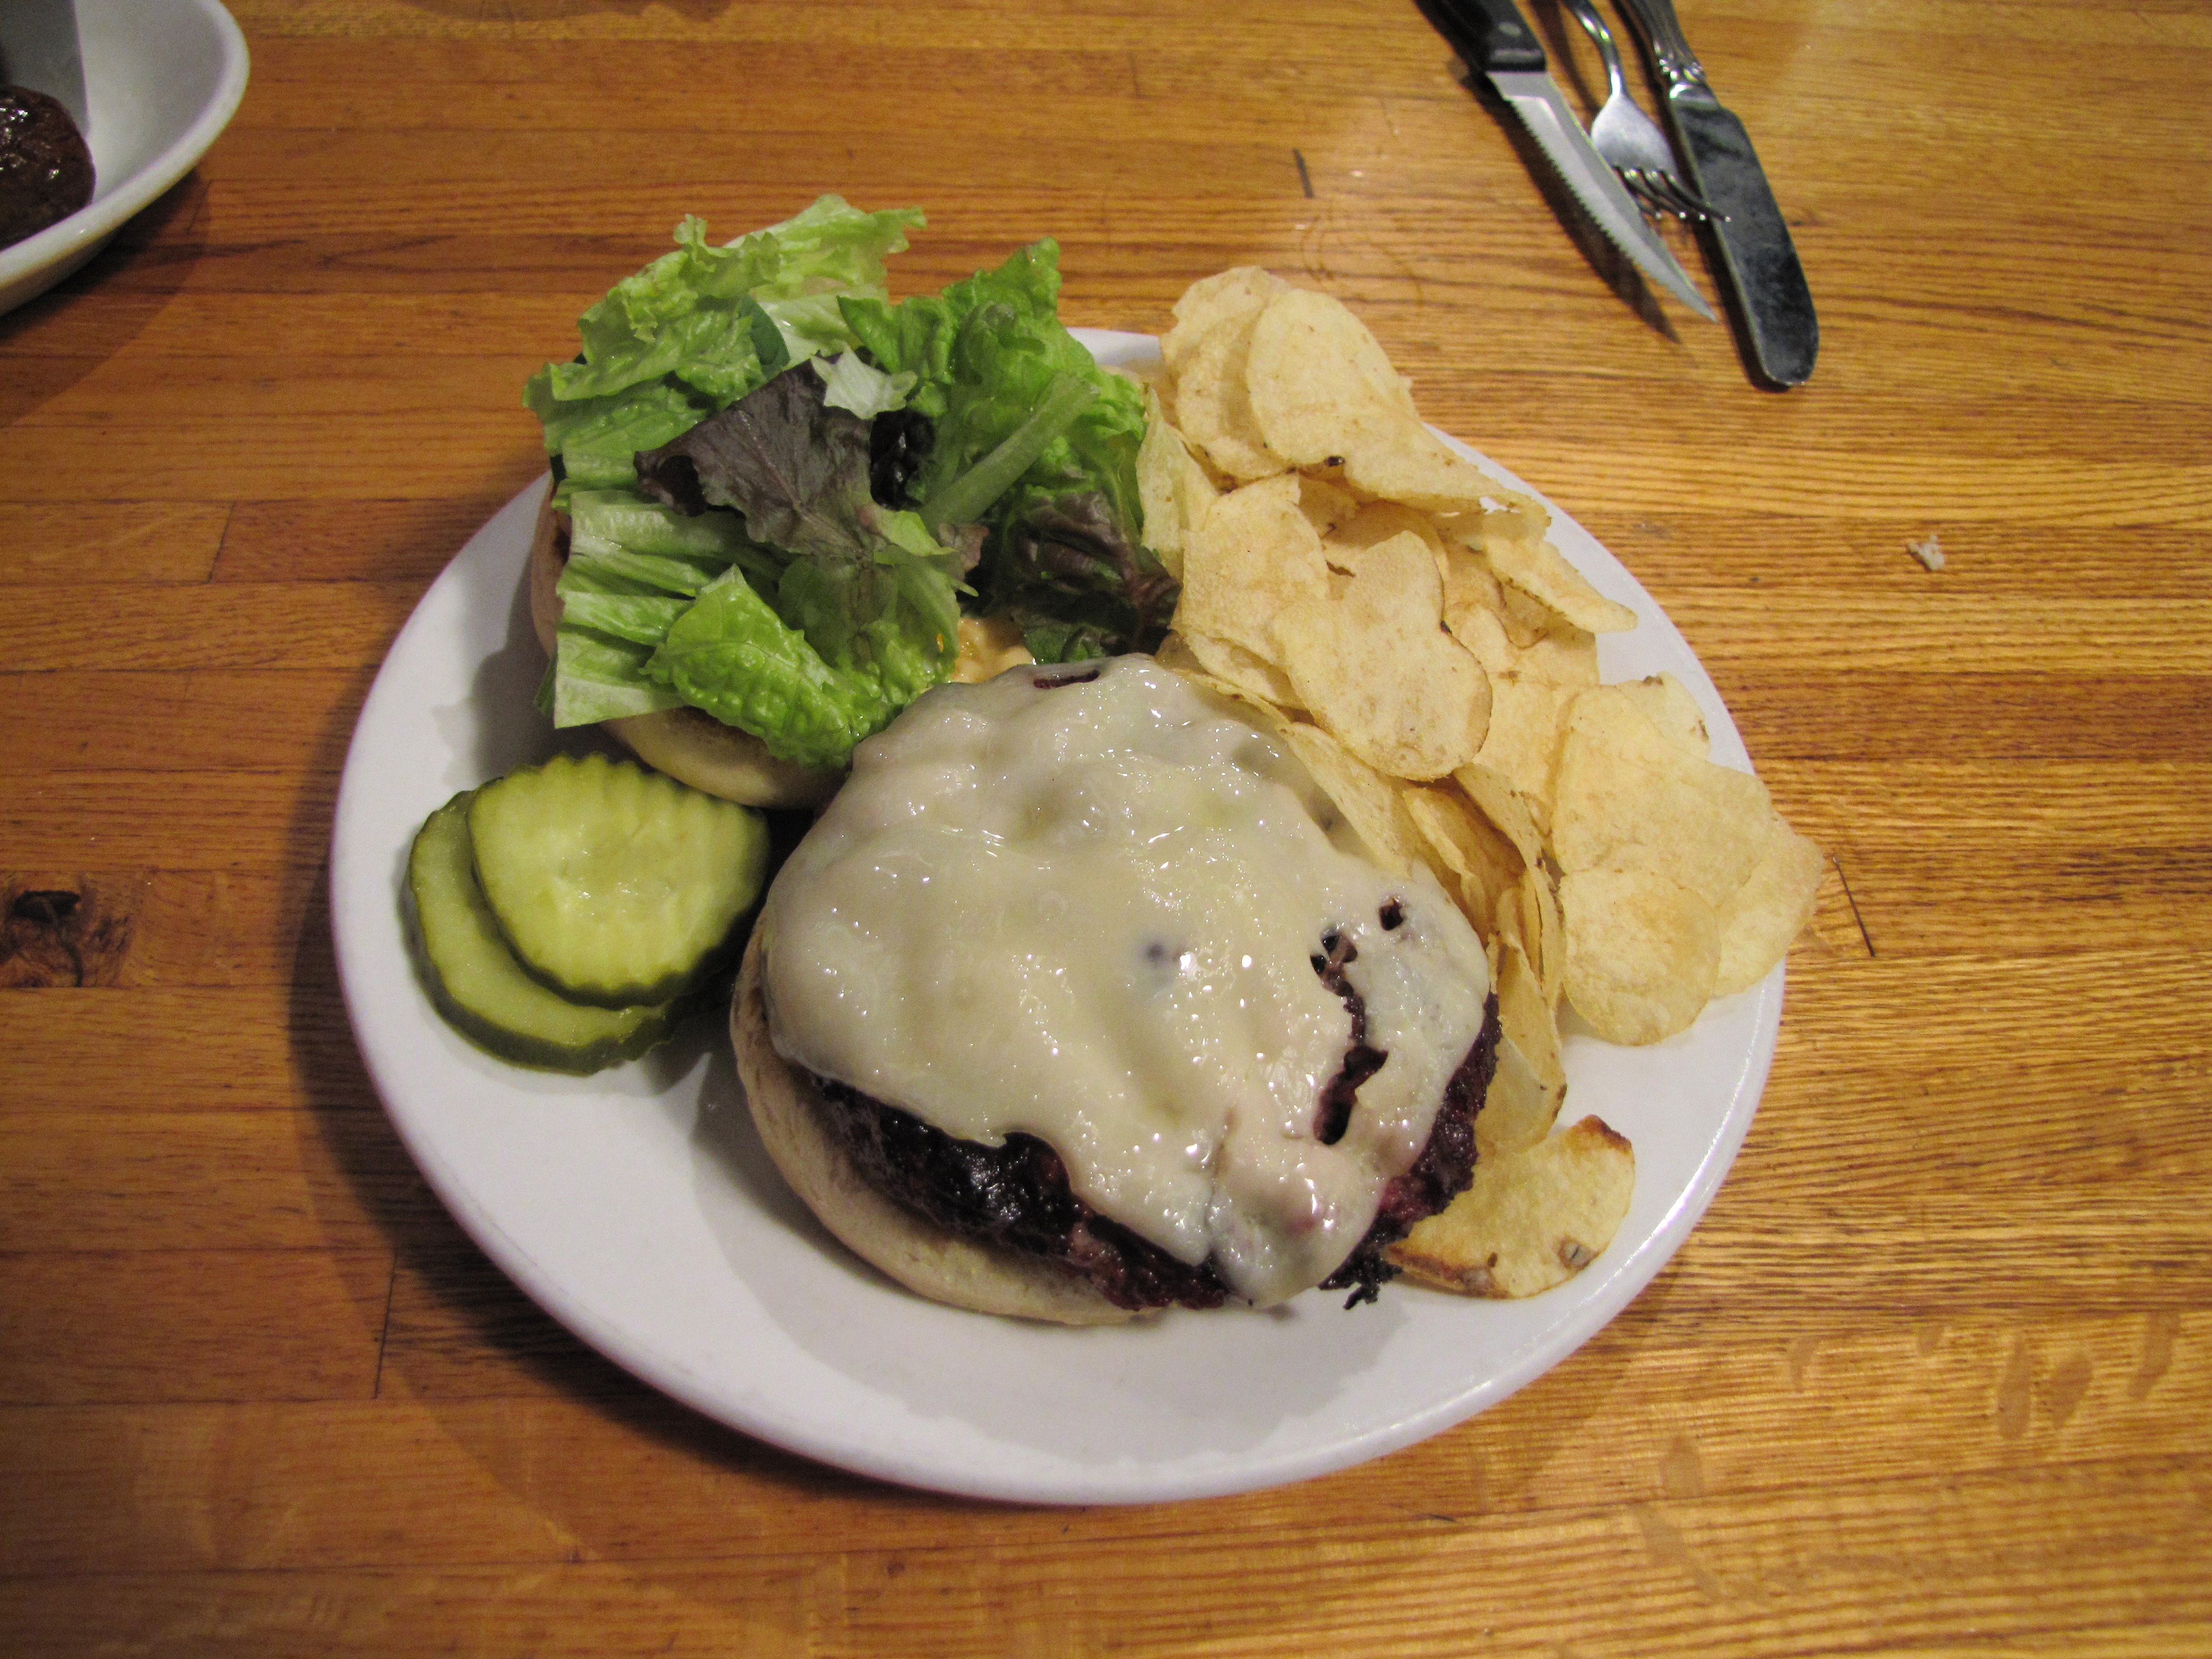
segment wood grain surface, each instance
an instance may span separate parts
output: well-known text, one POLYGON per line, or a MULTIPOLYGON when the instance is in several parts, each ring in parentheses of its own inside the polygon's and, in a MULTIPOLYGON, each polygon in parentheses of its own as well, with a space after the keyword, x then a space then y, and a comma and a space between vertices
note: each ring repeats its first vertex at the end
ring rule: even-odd
MULTIPOLYGON (((1820 306, 1822 356, 1802 391, 1755 391, 1725 332, 1651 296, 1569 217, 1495 99, 1468 88, 1412 0, 231 0, 254 58, 243 107, 203 162, 78 276, 0 322, 0 1650, 13 1655, 963 1655, 2176 1656, 2212 1653, 2212 15, 2199 0, 1680 0, 1712 83, 1755 135, 1820 306), (584 1349, 487 1264, 417 1177, 368 1085, 337 995, 324 882, 337 773, 369 679, 416 599, 470 532, 544 465, 520 384, 571 344, 575 315, 696 210, 724 235, 787 216, 823 190, 930 213, 896 283, 932 289, 1046 233, 1061 241, 1070 323, 1157 331, 1188 282, 1231 263, 1261 264, 1355 305, 1414 380, 1425 412, 1553 495, 1644 580, 1711 670, 1780 805, 1832 861, 1815 925, 1792 955, 1781 1046, 1751 1139, 1701 1227, 1644 1295, 1581 1352, 1495 1410, 1395 1455, 1295 1487, 1200 1503, 1063 1510, 953 1502, 817 1468, 691 1415, 584 1349)), ((1577 95, 1603 81, 1578 45, 1561 72, 1577 95)))

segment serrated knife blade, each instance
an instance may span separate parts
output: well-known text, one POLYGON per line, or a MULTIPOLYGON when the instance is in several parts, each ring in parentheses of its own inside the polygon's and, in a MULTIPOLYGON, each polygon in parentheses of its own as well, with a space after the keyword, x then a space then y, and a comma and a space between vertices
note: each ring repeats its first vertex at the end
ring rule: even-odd
POLYGON ((1510 106, 1591 221, 1646 275, 1709 322, 1718 319, 1666 245, 1651 228, 1612 168, 1600 158, 1550 72, 1542 45, 1511 0, 1420 0, 1424 9, 1473 69, 1480 71, 1510 106))
POLYGON ((1808 285, 1785 222, 1742 122, 1717 101, 1685 38, 1670 0, 1620 0, 1651 54, 1677 143, 1678 158, 1690 186, 1724 216, 1705 227, 1715 255, 1714 271, 1741 325, 1744 349, 1754 376, 1778 388, 1801 386, 1812 374, 1819 346, 1818 321, 1808 285))

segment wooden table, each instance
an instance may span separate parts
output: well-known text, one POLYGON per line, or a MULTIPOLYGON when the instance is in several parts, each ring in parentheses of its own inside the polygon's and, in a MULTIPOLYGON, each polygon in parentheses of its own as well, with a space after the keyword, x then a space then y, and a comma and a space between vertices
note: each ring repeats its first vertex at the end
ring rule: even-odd
POLYGON ((1468 91, 1411 0, 987 0, 771 4, 739 0, 240 0, 254 72, 239 118, 193 174, 65 287, 0 321, 0 1650, 27 1655, 1343 1654, 2141 1656, 2212 1652, 2212 1085, 2211 160, 2200 107, 2212 77, 2212 16, 2195 0, 2113 7, 1996 0, 1681 0, 1712 82, 1757 137, 1820 304, 1824 351, 1810 386, 1781 396, 1747 385, 1724 330, 1610 289, 1531 176, 1502 108, 1468 91), (1257 262, 1356 305, 1417 382, 1426 413, 1552 493, 1650 587, 1711 670, 1781 805, 1833 859, 1816 925, 1792 956, 1781 1048, 1749 1143, 1702 1226, 1646 1293, 1583 1350, 1496 1410, 1380 1462, 1291 1488, 1185 1504, 1065 1510, 946 1501, 811 1466, 690 1414, 588 1352, 489 1267, 419 1180, 368 1087, 337 992, 324 887, 336 778, 371 676, 410 608, 464 538, 543 465, 520 381, 570 345, 574 315, 696 210, 725 235, 787 216, 824 189, 931 215, 896 282, 930 289, 1044 233, 1061 241, 1071 323, 1156 331, 1189 280, 1257 262))

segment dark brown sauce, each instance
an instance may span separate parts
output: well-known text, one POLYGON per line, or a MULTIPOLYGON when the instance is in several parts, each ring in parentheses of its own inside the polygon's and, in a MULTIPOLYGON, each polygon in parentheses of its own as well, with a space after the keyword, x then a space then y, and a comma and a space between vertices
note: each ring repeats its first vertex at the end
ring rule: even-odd
POLYGON ((90 201, 94 185, 94 168, 88 145, 65 106, 49 95, 23 87, 0 88, 0 248, 15 244, 76 213, 90 201))

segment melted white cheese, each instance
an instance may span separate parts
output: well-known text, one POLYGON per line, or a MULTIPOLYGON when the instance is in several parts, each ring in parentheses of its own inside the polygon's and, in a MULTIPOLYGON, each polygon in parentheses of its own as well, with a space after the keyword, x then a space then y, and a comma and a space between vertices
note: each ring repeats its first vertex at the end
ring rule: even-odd
POLYGON ((1266 1304, 1316 1284, 1340 1264, 1371 1224, 1383 1186, 1418 1158, 1447 1082, 1480 1033, 1489 987, 1484 951, 1464 918, 1426 872, 1396 878, 1374 866, 1296 760, 1273 739, 1149 658, 1073 669, 1016 669, 983 684, 936 688, 855 753, 853 774, 775 881, 762 921, 772 1040, 793 1063, 912 1111, 954 1137, 994 1145, 1020 1130, 1058 1150, 1079 1196, 1188 1263, 1213 1263, 1237 1295, 1266 1304), (1389 1058, 1359 1090, 1348 1131, 1332 1146, 1315 1138, 1320 1094, 1344 1063, 1351 1016, 1312 965, 1331 933, 1357 949, 1346 975, 1365 1001, 1367 1043, 1389 1058))

